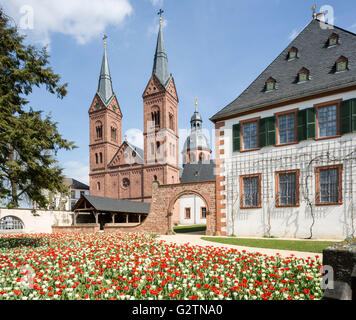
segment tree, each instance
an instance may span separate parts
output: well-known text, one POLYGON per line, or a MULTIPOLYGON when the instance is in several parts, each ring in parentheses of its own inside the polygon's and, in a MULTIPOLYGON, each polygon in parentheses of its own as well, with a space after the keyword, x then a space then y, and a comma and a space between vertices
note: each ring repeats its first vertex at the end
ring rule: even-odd
POLYGON ((18 207, 20 200, 27 198, 36 202, 41 209, 47 206, 48 202, 41 190, 46 189, 52 192, 66 192, 66 187, 63 183, 62 169, 58 166, 55 157, 59 149, 71 150, 75 148, 74 143, 62 138, 57 129, 57 123, 53 122, 49 116, 43 117, 41 111, 35 111, 27 106, 29 102, 26 98, 31 93, 34 86, 39 87, 44 86, 47 91, 61 99, 66 95, 67 84, 60 84, 60 76, 54 73, 49 64, 49 57, 45 48, 38 50, 33 46, 23 44, 25 38, 18 33, 17 28, 10 25, 9 19, 0 7, 0 198, 7 200, 7 207, 18 207))

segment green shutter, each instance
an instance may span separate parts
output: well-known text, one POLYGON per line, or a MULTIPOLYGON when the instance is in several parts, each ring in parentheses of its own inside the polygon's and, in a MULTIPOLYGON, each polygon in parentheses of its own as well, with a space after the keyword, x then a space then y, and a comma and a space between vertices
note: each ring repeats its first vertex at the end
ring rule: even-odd
POLYGON ((268 117, 270 118, 266 118, 260 119, 259 124, 259 144, 260 148, 262 148, 266 146, 275 145, 276 143, 276 122, 275 117, 268 117))
POLYGON ((233 152, 237 152, 241 150, 241 146, 240 129, 240 124, 237 124, 233 125, 233 152))
POLYGON ((298 141, 302 141, 307 139, 306 124, 306 109, 302 109, 304 110, 299 110, 297 114, 297 137, 298 141))
POLYGON ((312 108, 306 109, 306 127, 307 139, 314 139, 316 136, 316 112, 314 107, 312 108))
POLYGON ((356 99, 351 99, 351 110, 352 116, 351 120, 352 126, 352 132, 356 132, 356 99))
POLYGON ((273 117, 267 118, 267 139, 268 145, 273 145, 273 147, 276 143, 276 120, 274 116, 273 117))
POLYGON ((342 134, 346 134, 352 132, 352 104, 352 100, 345 100, 347 101, 342 101, 340 107, 340 133, 342 134))
POLYGON ((351 133, 356 131, 356 99, 349 99, 351 100, 342 101, 340 107, 340 133, 343 134, 351 133))
POLYGON ((264 119, 260 119, 259 124, 259 144, 260 148, 267 146, 267 123, 266 118, 262 118, 264 119))

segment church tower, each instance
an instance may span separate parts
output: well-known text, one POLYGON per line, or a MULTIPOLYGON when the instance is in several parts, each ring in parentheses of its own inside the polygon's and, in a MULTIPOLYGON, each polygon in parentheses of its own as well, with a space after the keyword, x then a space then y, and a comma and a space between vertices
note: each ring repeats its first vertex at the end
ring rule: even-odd
POLYGON ((109 67, 106 46, 106 42, 104 42, 104 52, 99 80, 98 89, 89 110, 90 136, 90 194, 93 196, 104 196, 107 194, 105 178, 105 172, 109 163, 117 151, 122 142, 122 115, 118 101, 113 90, 111 77, 109 67))
POLYGON ((179 101, 173 76, 169 73, 168 60, 165 48, 162 26, 162 18, 160 18, 160 23, 156 48, 154 59, 152 75, 143 94, 144 116, 144 153, 145 165, 154 166, 163 168, 163 172, 160 179, 158 179, 160 183, 179 183, 179 147, 178 124, 178 105, 179 101))
POLYGON ((195 111, 190 121, 191 125, 191 131, 185 142, 182 153, 183 162, 183 166, 188 163, 210 163, 212 150, 211 150, 209 141, 204 134, 203 129, 203 121, 201 116, 197 109, 198 102, 196 98, 195 105, 195 111))

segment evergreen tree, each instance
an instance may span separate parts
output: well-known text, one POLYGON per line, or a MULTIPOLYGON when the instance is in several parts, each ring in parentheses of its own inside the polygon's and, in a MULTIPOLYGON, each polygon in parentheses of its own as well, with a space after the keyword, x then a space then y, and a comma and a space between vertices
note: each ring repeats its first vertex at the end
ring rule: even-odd
POLYGON ((54 73, 49 64, 49 57, 45 48, 39 50, 33 46, 24 44, 24 37, 19 34, 16 27, 10 25, 9 19, 0 7, 0 199, 5 199, 7 207, 18 207, 21 200, 26 198, 36 202, 40 208, 46 207, 48 202, 43 193, 44 189, 53 192, 67 192, 67 188, 63 184, 62 170, 57 164, 55 157, 59 149, 71 150, 75 148, 74 143, 62 138, 57 129, 57 123, 53 122, 49 116, 43 117, 41 111, 35 111, 27 106, 29 102, 26 98, 32 91, 32 87, 45 87, 47 91, 61 99, 66 95, 66 84, 60 84, 60 76, 54 73))

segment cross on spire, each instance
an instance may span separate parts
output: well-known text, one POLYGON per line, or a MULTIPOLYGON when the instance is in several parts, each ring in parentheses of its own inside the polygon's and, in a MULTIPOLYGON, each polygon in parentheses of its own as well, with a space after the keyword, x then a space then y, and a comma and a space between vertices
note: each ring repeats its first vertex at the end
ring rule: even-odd
POLYGON ((165 12, 161 9, 160 9, 157 14, 160 16, 160 23, 162 23, 162 14, 165 12))
POLYGON ((106 46, 106 39, 108 38, 107 35, 104 34, 103 38, 104 44, 105 48, 106 46))

